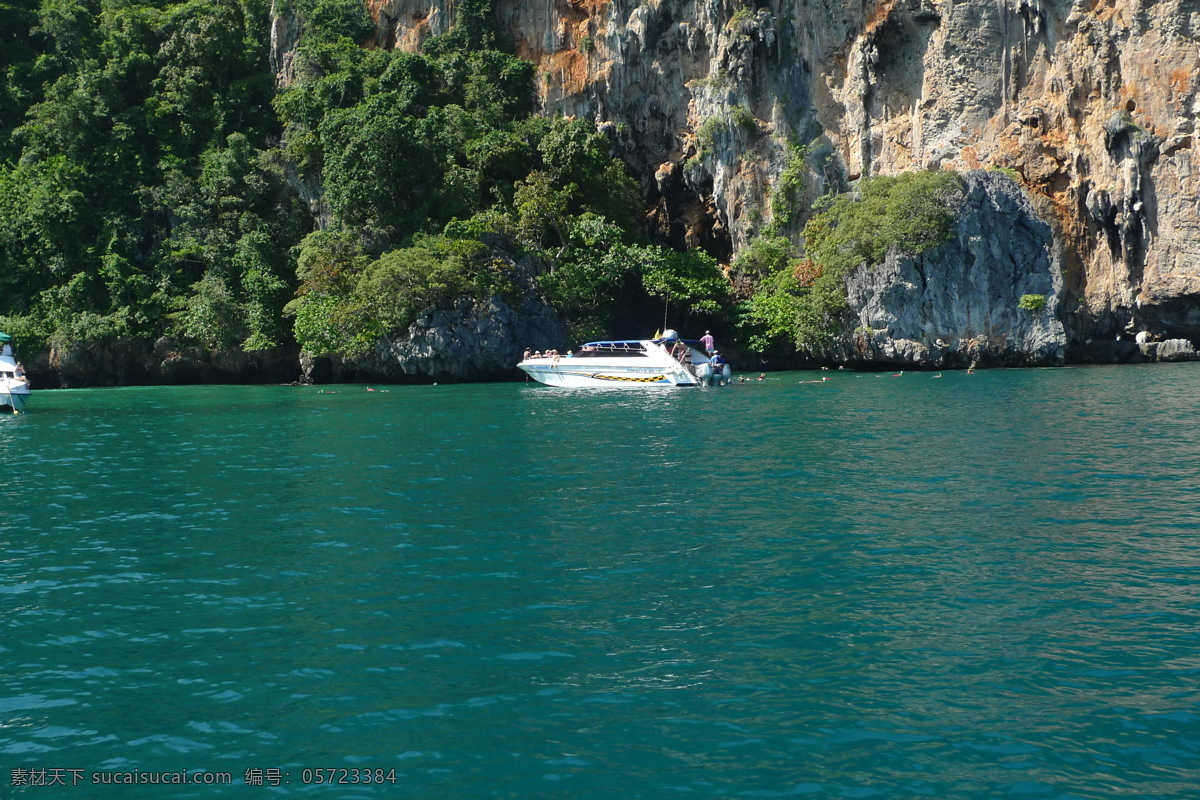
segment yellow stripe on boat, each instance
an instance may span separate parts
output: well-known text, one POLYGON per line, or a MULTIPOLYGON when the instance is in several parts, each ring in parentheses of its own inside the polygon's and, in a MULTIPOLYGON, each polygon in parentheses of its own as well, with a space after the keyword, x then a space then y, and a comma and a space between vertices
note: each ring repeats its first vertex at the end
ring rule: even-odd
POLYGON ((594 379, 601 380, 629 382, 658 382, 666 379, 664 375, 660 375, 645 377, 634 377, 594 374, 589 377, 594 379))

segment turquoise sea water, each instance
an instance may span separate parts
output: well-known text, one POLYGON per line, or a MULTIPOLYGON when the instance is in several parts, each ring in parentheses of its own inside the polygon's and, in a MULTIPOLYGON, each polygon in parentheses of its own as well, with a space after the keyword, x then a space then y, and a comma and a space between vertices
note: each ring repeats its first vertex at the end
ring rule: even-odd
POLYGON ((0 796, 521 798, 1198 798, 1200 784, 1200 364, 931 374, 774 373, 768 381, 721 390, 574 392, 521 384, 390 388, 226 387, 37 391, 26 415, 0 419, 0 796), (228 771, 236 785, 115 788, 89 782, 135 771, 228 771), (324 768, 396 770, 382 785, 315 785, 324 768), (49 773, 69 786, 14 786, 49 773))

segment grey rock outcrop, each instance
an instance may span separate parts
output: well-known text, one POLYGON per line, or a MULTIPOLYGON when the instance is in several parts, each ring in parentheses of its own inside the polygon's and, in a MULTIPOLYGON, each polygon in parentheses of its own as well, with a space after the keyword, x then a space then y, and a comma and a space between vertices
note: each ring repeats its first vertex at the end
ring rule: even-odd
POLYGON ((1060 315, 1063 288, 1062 267, 1054 251, 1051 228, 1038 217, 1031 203, 1013 180, 996 173, 965 172, 956 232, 953 239, 916 257, 893 250, 880 266, 859 268, 846 281, 853 329, 841 334, 831 354, 836 360, 874 364, 912 365, 939 368, 960 366, 1062 364, 1068 340, 1060 315), (1021 297, 1040 298, 1027 305, 1041 308, 1020 308, 1021 297))
POLYGON ((514 368, 526 346, 537 350, 562 347, 567 332, 550 307, 537 301, 527 301, 518 310, 496 295, 481 303, 463 298, 448 308, 426 310, 409 328, 403 337, 391 337, 378 343, 372 353, 357 359, 315 359, 310 356, 302 356, 304 379, 310 382, 365 380, 400 383, 451 382, 513 379, 521 373, 514 368))
POLYGON ((63 388, 149 384, 179 384, 288 383, 298 380, 297 351, 293 348, 275 348, 261 351, 217 350, 181 345, 164 336, 152 344, 144 340, 125 339, 74 343, 68 348, 53 348, 34 360, 31 373, 39 386, 57 385, 63 388))
POLYGON ((1140 344, 1139 347, 1144 358, 1149 361, 1165 362, 1186 361, 1193 361, 1200 360, 1200 354, 1188 339, 1172 339, 1159 342, 1149 342, 1140 344))

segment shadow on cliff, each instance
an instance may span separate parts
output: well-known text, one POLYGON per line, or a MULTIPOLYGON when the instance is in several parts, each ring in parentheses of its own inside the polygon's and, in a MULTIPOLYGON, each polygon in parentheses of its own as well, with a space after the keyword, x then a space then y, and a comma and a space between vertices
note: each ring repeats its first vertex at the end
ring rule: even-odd
POLYGON ((251 352, 216 350, 181 345, 171 339, 161 338, 156 341, 127 339, 71 343, 37 353, 27 366, 34 385, 44 388, 73 388, 133 385, 247 384, 293 383, 301 376, 298 347, 281 347, 251 352))

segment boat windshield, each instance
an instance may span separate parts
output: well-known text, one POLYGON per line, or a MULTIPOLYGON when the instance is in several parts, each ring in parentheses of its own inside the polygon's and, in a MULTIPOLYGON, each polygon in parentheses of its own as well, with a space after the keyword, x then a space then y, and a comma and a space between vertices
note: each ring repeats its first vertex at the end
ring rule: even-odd
POLYGON ((585 343, 574 355, 578 358, 616 356, 631 357, 646 356, 645 348, 640 341, 602 341, 585 343))

